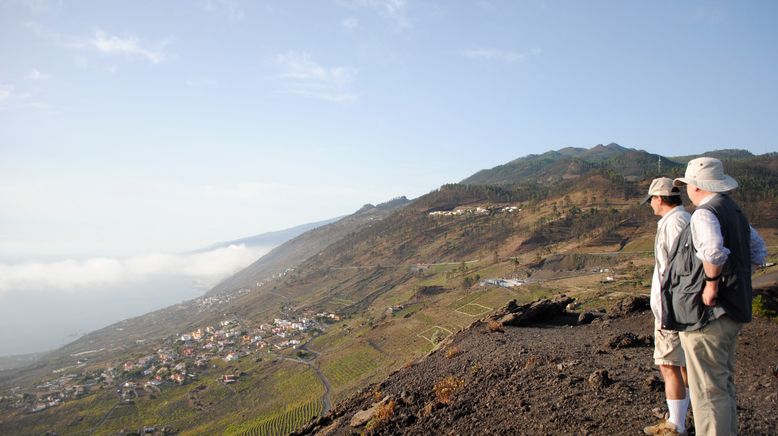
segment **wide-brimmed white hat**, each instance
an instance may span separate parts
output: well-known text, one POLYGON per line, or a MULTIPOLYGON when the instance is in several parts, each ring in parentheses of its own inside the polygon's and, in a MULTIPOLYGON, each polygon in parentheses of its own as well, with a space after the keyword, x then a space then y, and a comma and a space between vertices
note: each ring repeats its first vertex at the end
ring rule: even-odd
POLYGON ((689 161, 683 178, 677 178, 673 181, 675 186, 681 186, 685 184, 690 184, 698 187, 703 190, 711 192, 726 192, 734 189, 738 187, 738 182, 733 178, 723 173, 723 166, 720 160, 709 157, 701 157, 689 161))

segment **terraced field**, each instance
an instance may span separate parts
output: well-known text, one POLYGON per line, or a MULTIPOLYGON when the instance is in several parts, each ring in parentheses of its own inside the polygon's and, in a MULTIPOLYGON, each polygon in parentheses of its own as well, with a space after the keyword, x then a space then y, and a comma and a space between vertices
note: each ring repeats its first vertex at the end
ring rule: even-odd
POLYGON ((323 406, 321 399, 316 399, 308 402, 292 405, 282 412, 269 417, 257 419, 247 422, 235 427, 228 428, 225 432, 226 435, 257 436, 269 436, 274 435, 287 434, 321 413, 323 406))
POLYGON ((338 389, 346 386, 368 374, 378 368, 383 358, 380 352, 368 345, 362 345, 347 350, 328 361, 322 364, 322 370, 331 383, 334 388, 338 389))

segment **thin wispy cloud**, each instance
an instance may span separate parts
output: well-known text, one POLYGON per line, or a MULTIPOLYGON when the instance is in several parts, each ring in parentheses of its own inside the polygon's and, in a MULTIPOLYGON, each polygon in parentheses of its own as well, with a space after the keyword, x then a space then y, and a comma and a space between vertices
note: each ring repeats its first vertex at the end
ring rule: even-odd
POLYGON ((341 21, 341 27, 348 31, 352 31, 359 27, 359 23, 357 19, 353 17, 347 17, 341 21))
POLYGON ((399 28, 408 28, 412 27, 407 15, 406 0, 338 0, 337 4, 341 6, 354 9, 357 8, 364 8, 372 10, 380 15, 392 20, 399 28))
POLYGON ((121 55, 144 59, 154 64, 158 64, 168 59, 168 55, 164 50, 164 43, 156 45, 159 47, 152 47, 142 41, 137 37, 133 35, 120 36, 110 35, 100 30, 96 30, 93 36, 73 44, 74 47, 91 49, 103 54, 110 55, 121 55))
POLYGON ((460 50, 459 54, 470 59, 490 61, 495 61, 508 63, 512 63, 524 61, 531 57, 540 55, 543 52, 539 49, 533 49, 527 52, 520 52, 508 50, 503 50, 491 48, 477 48, 473 49, 460 50))
POLYGON ((41 81, 48 80, 52 78, 52 76, 44 73, 35 68, 34 68, 29 72, 27 77, 31 80, 36 81, 41 81))
POLYGON ((344 66, 326 67, 316 62, 309 53, 289 51, 276 56, 276 63, 281 70, 278 77, 283 83, 283 92, 338 103, 354 102, 358 99, 357 95, 347 89, 358 73, 358 69, 344 66))
POLYGON ((207 0, 206 5, 206 11, 224 13, 230 21, 242 21, 245 17, 245 12, 240 2, 236 0, 207 0))
POLYGON ((206 289, 248 265, 267 252, 269 248, 250 247, 240 244, 201 253, 187 255, 155 253, 125 258, 93 258, 79 261, 73 260, 65 260, 53 262, 31 262, 19 264, 0 264, 0 297, 9 292, 111 292, 112 287, 155 280, 165 277, 181 277, 188 278, 194 287, 206 289))
POLYGON ((0 111, 11 109, 21 109, 34 110, 40 113, 48 115, 56 115, 60 113, 49 104, 38 100, 37 96, 32 93, 24 91, 19 91, 14 85, 8 84, 0 84, 0 111))
MULTIPOLYGON (((142 59, 153 64, 158 64, 167 61, 171 56, 166 49, 169 41, 164 41, 151 43, 131 34, 120 36, 110 34, 100 29, 95 30, 91 36, 82 37, 66 36, 35 22, 29 22, 24 25, 39 37, 54 45, 75 50, 88 51, 108 56, 123 56, 133 59, 142 59)), ((88 65, 87 61, 82 64, 88 65)))

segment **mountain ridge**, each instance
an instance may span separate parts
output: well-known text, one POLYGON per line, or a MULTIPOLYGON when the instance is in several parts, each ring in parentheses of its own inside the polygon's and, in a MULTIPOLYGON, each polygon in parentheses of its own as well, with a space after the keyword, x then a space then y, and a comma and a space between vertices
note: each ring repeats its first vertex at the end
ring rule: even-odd
MULTIPOLYGON (((247 331, 274 320, 336 316, 320 323, 320 331, 304 338, 302 350, 252 350, 246 357, 226 363, 226 353, 204 352, 217 369, 196 369, 209 379, 229 371, 268 375, 284 368, 289 379, 315 381, 318 376, 301 370, 291 373, 285 364, 309 356, 304 368, 316 367, 332 386, 324 395, 336 404, 434 349, 441 340, 470 325, 475 319, 514 298, 523 303, 565 291, 587 306, 607 306, 618 296, 645 293, 653 261, 651 252, 655 219, 648 208, 638 203, 651 179, 633 179, 608 166, 631 158, 636 151, 609 144, 598 148, 593 154, 614 153, 601 163, 570 159, 559 167, 539 165, 516 183, 485 185, 470 183, 449 184, 411 201, 402 198, 383 209, 368 204, 354 214, 351 228, 338 227, 329 237, 322 236, 320 227, 298 237, 302 241, 310 237, 320 246, 307 252, 299 240, 286 243, 297 248, 294 263, 275 262, 270 280, 259 282, 250 276, 238 279, 209 296, 111 326, 64 348, 39 373, 74 365, 79 356, 90 351, 88 365, 119 365, 155 347, 181 349, 181 334, 234 319, 245 321, 247 331), (513 288, 495 284, 505 279, 521 284, 513 288), (550 176, 554 183, 541 181, 550 176)), ((778 154, 724 162, 742 184, 734 195, 768 239, 775 240, 778 154)), ((281 410, 256 408, 253 416, 237 416, 229 406, 229 391, 201 382, 218 401, 209 411, 210 419, 190 417, 185 428, 222 432, 230 424, 252 429, 271 419, 290 420, 295 407, 311 407, 277 393, 288 402, 281 410)), ((267 375, 255 385, 237 385, 255 402, 263 389, 281 389, 282 382, 267 375)), ((159 395, 188 411, 186 389, 165 388, 159 395)), ((17 418, 31 426, 35 416, 57 417, 56 407, 51 414, 17 418)), ((96 423, 86 418, 74 428, 91 429, 96 423)), ((147 396, 138 401, 146 407, 160 407, 147 396)), ((575 149, 555 154, 570 154, 583 154, 575 149)))

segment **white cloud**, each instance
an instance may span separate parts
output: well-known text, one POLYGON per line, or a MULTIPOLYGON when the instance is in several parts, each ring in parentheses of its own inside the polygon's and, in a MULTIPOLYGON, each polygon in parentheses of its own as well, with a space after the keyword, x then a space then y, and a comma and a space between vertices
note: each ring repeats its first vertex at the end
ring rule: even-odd
POLYGON ((159 44, 160 48, 151 48, 144 43, 138 38, 132 35, 121 37, 107 34, 101 30, 96 30, 93 36, 85 40, 73 44, 74 47, 81 48, 87 48, 95 50, 100 53, 111 55, 115 54, 142 58, 154 64, 156 64, 166 61, 168 57, 163 48, 165 44, 159 44))
POLYGON ((353 17, 347 17, 341 21, 341 25, 345 30, 350 31, 354 30, 359 27, 359 23, 357 19, 353 17))
POLYGON ((340 66, 332 67, 325 67, 314 61, 309 53, 290 51, 276 56, 276 63, 282 70, 278 77, 284 82, 284 92, 301 96, 339 103, 353 102, 358 100, 358 96, 347 89, 353 79, 359 73, 357 68, 340 66))
POLYGON ((210 12, 218 11, 219 12, 225 13, 230 21, 240 21, 244 19, 245 13, 239 1, 235 0, 207 0, 205 9, 210 12))
POLYGON ((337 4, 350 8, 365 8, 370 9, 394 21, 399 28, 410 28, 411 25, 407 17, 406 4, 406 0, 338 0, 337 4))
POLYGON ((542 53, 540 49, 533 49, 528 52, 520 52, 490 48, 480 48, 476 49, 467 49, 459 52, 461 55, 473 59, 478 59, 490 61, 497 61, 509 63, 524 61, 532 56, 537 56, 542 53))
POLYGON ((337 67, 329 68, 323 67, 312 60, 310 54, 303 52, 292 52, 288 52, 277 56, 277 63, 286 69, 281 75, 283 77, 300 80, 312 80, 331 83, 341 85, 351 80, 357 73, 356 69, 348 67, 337 67))
POLYGON ((28 74, 28 78, 35 81, 42 81, 51 79, 52 76, 48 74, 43 73, 34 67, 28 74))
POLYGON ((0 84, 0 111, 10 108, 18 108, 33 109, 45 114, 51 115, 55 115, 59 113, 50 105, 41 101, 37 101, 35 96, 29 92, 19 92, 14 85, 6 84, 0 84))
MULTIPOLYGON (((143 59, 157 65, 170 59, 170 54, 166 52, 167 41, 148 43, 133 35, 118 36, 108 34, 102 30, 95 30, 93 35, 86 37, 73 37, 60 34, 36 22, 29 22, 24 25, 41 38, 55 45, 71 49, 93 51, 105 55, 123 55, 127 57, 143 59)), ((76 62, 84 67, 88 66, 88 61, 77 58, 76 62)))
POLYGON ((110 292, 110 288, 136 283, 142 283, 167 277, 187 277, 195 287, 206 289, 253 262, 268 251, 268 248, 248 247, 242 244, 200 253, 183 255, 154 253, 122 259, 114 258, 93 258, 80 261, 70 260, 51 262, 33 262, 18 264, 0 264, 0 297, 9 292, 110 292))

